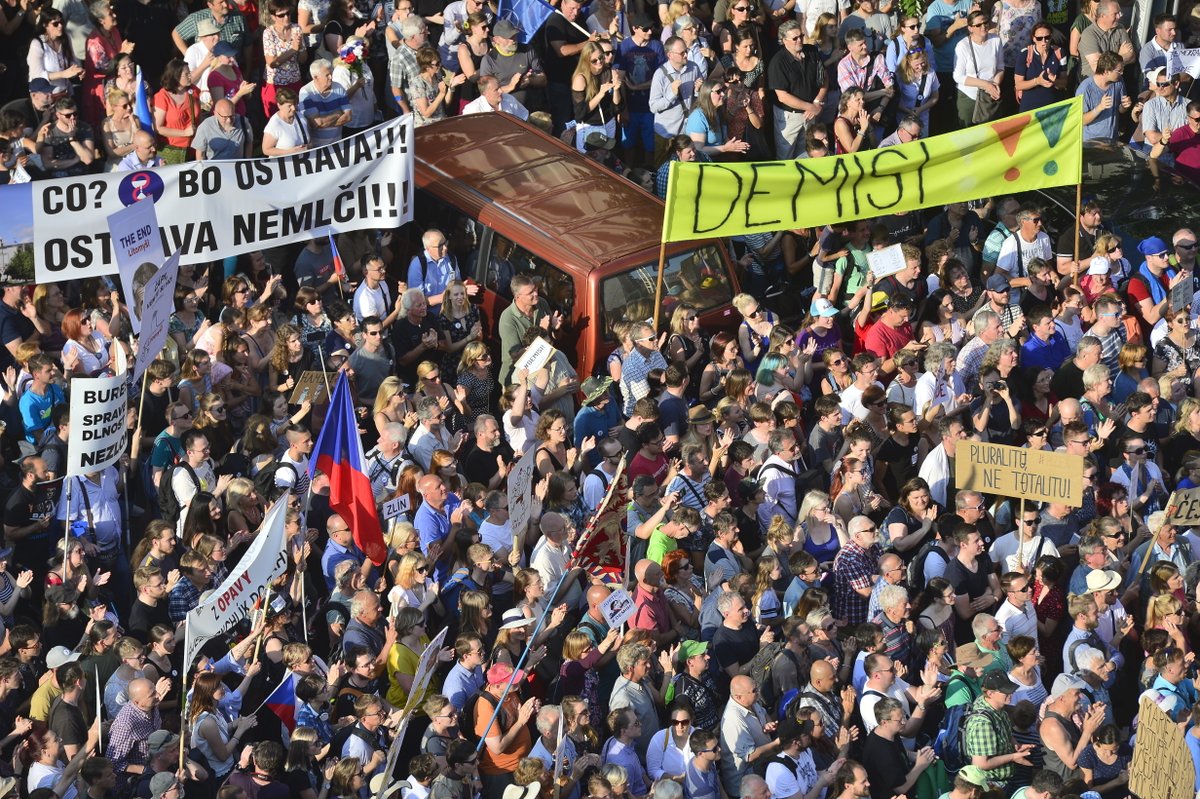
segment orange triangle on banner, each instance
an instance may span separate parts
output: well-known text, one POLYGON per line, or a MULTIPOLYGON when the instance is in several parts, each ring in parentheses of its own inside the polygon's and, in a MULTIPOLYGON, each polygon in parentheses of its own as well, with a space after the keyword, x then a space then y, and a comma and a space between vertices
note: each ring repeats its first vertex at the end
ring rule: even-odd
POLYGON ((991 123, 991 127, 995 130, 1002 143, 1010 157, 1014 155, 1021 133, 1030 121, 1031 117, 1027 114, 1016 116, 991 123))

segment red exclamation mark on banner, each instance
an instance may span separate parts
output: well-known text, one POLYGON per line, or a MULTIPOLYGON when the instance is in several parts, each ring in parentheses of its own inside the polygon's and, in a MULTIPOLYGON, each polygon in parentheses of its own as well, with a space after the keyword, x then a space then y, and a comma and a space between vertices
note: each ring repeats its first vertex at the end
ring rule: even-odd
MULTIPOLYGON (((991 127, 997 134, 1007 153, 1011 159, 1014 155, 1022 132, 1031 119, 1027 113, 991 123, 991 127)), ((1008 181, 1016 181, 1020 175, 1019 169, 1014 166, 1005 171, 1004 178, 1008 181)))

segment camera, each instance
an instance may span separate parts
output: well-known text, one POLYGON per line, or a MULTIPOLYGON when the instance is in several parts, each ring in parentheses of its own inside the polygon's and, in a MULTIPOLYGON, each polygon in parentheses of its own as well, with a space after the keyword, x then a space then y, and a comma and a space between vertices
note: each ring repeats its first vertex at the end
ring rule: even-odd
POLYGON ((1002 380, 997 380, 993 385, 994 390, 1007 390, 1007 386, 1006 381, 1002 380))

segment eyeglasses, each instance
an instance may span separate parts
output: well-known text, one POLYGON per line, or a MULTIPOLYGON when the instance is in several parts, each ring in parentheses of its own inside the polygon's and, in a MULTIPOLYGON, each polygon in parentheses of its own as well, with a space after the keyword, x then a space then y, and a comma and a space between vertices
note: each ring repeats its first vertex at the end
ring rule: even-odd
POLYGON ((1134 448, 1126 449, 1125 452, 1127 454, 1133 454, 1140 455, 1145 454, 1146 450, 1145 447, 1134 448))
POLYGON ((679 726, 689 725, 692 721, 688 718, 683 718, 681 719, 672 719, 672 724, 679 726))
POLYGON ((64 118, 75 118, 77 115, 77 113, 73 111, 70 112, 62 111, 58 114, 64 118))
POLYGON ((179 420, 192 418, 192 413, 189 411, 180 414, 172 416, 172 420, 179 420))
POLYGON ((1043 36, 1034 36, 1033 39, 1035 41, 1049 41, 1052 37, 1049 35, 1045 35, 1043 36))
POLYGON ((1020 588, 1014 587, 1010 589, 1012 593, 1019 594, 1030 593, 1032 589, 1028 584, 1020 588))
POLYGON ((600 56, 591 57, 590 62, 593 63, 603 63, 604 58, 601 54, 600 56))
POLYGON ((978 22, 973 24, 968 24, 968 27, 971 28, 983 27, 984 23, 982 22, 978 22))
POLYGON ((1183 249, 1190 250, 1196 248, 1196 242, 1181 242, 1174 245, 1178 249, 1183 249))
POLYGON ((1107 253, 1110 254, 1114 253, 1121 249, 1121 245, 1116 245, 1107 249, 1107 253))
POLYGON ((1037 526, 1041 523, 1039 518, 1027 519, 1022 518, 1021 521, 1024 524, 1028 526, 1037 526))
POLYGON ((919 25, 916 23, 912 23, 901 27, 904 29, 911 30, 915 30, 919 28, 919 25))

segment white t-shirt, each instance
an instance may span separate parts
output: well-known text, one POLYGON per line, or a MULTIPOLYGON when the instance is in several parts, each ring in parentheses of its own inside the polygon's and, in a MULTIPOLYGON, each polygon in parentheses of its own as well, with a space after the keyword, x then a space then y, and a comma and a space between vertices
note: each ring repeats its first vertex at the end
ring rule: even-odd
POLYGON ((1028 265, 1032 259, 1039 258, 1051 264, 1055 263, 1053 249, 1049 236, 1044 232, 1039 232, 1033 242, 1026 242, 1019 233, 1008 237, 1001 246, 997 259, 996 268, 1006 273, 1011 277, 1026 277, 1028 273, 1028 265), (1020 256, 1018 259, 1018 241, 1020 248, 1020 256))
POLYGON ((297 111, 291 124, 285 122, 277 113, 271 116, 264 129, 264 134, 269 133, 276 137, 276 146, 280 148, 291 148, 306 145, 310 142, 307 120, 297 111))
POLYGON ((1023 635, 1031 637, 1036 641, 1038 637, 1037 624, 1037 618, 1031 602, 1027 601, 1023 608, 1018 608, 1010 602, 1004 601, 994 616, 1002 631, 1002 643, 1006 644, 1015 637, 1023 635))
POLYGON ((1041 548, 1040 555, 1048 555, 1052 557, 1058 557, 1059 553, 1053 542, 1038 535, 1026 539, 1021 546, 1020 557, 1020 566, 1018 562, 1018 553, 1017 536, 1015 532, 997 537, 989 550, 989 556, 993 562, 1002 564, 1002 572, 1019 571, 1028 572, 1038 556, 1039 545, 1041 548))
POLYGON ((831 13, 836 19, 840 16, 839 11, 848 13, 850 8, 849 0, 801 0, 795 7, 796 12, 803 15, 805 29, 808 36, 814 35, 816 19, 823 13, 831 13))
MULTIPOLYGON (((772 797, 790 797, 798 794, 802 796, 811 791, 817 780, 817 772, 810 750, 806 749, 794 758, 796 765, 795 774, 786 766, 776 762, 769 763, 765 772, 765 778, 772 797)), ((785 754, 781 757, 792 757, 785 754)))

